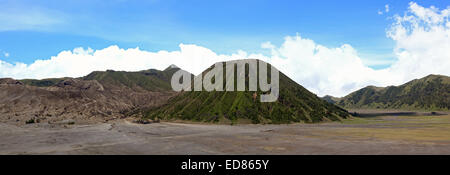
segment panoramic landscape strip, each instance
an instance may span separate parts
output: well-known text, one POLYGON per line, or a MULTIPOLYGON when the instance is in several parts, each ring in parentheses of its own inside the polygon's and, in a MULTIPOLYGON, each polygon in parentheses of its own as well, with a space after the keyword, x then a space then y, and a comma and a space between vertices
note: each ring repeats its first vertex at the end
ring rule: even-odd
POLYGON ((154 0, 148 1, 126 0, 74 0, 60 1, 0 0, 0 159, 2 167, 11 168, 11 164, 36 172, 42 170, 53 172, 81 171, 93 173, 90 168, 100 168, 102 172, 123 169, 130 175, 137 169, 160 174, 278 174, 287 169, 292 174, 302 173, 306 170, 356 172, 349 167, 357 167, 371 172, 394 167, 413 170, 424 167, 428 171, 445 167, 450 151, 450 2, 441 0, 311 1, 258 1, 154 0), (55 166, 65 170, 52 170, 55 166), (393 155, 416 155, 403 157, 393 155), (426 157, 417 155, 440 155, 426 157))

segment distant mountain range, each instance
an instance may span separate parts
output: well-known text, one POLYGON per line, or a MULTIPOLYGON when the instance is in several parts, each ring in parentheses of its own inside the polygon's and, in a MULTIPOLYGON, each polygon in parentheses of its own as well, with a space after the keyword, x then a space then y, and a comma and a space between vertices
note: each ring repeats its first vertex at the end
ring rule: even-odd
POLYGON ((450 110, 450 77, 442 75, 430 75, 420 79, 416 79, 399 86, 378 87, 372 86, 365 87, 346 96, 341 98, 337 98, 329 96, 322 97, 323 99, 347 109, 394 109, 417 110, 450 110))
MULTIPOLYGON (((369 86, 341 98, 328 96, 320 98, 292 80, 280 71, 279 77, 280 91, 277 102, 263 103, 259 101, 259 97, 266 92, 238 91, 198 91, 176 92, 171 89, 171 76, 180 69, 173 64, 163 71, 152 69, 135 72, 116 71, 110 70, 93 72, 83 77, 75 78, 55 78, 39 80, 30 79, 18 80, 7 78, 0 78, 0 122, 13 122, 24 123, 30 120, 42 122, 55 122, 67 119, 81 120, 104 121, 133 116, 151 119, 180 120, 234 124, 235 123, 281 123, 302 122, 311 123, 325 121, 337 121, 351 116, 345 109, 363 108, 378 109, 444 110, 450 110, 450 77, 439 75, 431 75, 418 80, 414 80, 400 86, 379 87, 369 86)), ((208 68, 201 75, 203 76, 212 69, 208 68)), ((248 84, 248 69, 245 75, 248 84)))
MULTIPOLYGON (((155 118, 171 120, 188 120, 208 122, 235 123, 277 123, 334 121, 346 118, 350 115, 344 110, 321 99, 284 75, 280 72, 280 95, 277 102, 269 103, 261 103, 257 98, 264 92, 226 92, 174 92, 171 88, 170 81, 173 74, 180 69, 175 64, 162 71, 153 69, 135 72, 116 71, 110 70, 93 72, 86 76, 78 78, 57 78, 38 80, 29 79, 21 80, 16 80, 5 78, 0 80, 0 120, 22 122, 32 119, 44 122, 48 121, 52 122, 68 118, 73 119, 108 120, 132 116, 143 116, 149 118, 155 118)), ((203 72, 209 72, 209 68, 203 72)))

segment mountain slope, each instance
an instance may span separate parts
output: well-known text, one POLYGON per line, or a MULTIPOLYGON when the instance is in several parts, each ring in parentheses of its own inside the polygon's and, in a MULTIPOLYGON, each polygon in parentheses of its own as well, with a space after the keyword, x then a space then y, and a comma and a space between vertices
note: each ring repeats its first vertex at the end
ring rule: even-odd
POLYGON ((322 99, 330 103, 335 104, 340 100, 340 98, 331 96, 329 95, 325 95, 327 96, 322 97, 322 99))
POLYGON ((105 85, 116 86, 122 86, 130 88, 134 90, 160 91, 167 91, 171 90, 170 81, 171 77, 175 71, 179 70, 179 68, 168 68, 163 71, 152 69, 136 72, 114 71, 110 70, 106 71, 96 71, 82 78, 84 80, 96 80, 105 85))
MULTIPOLYGON (((112 70, 102 71, 95 71, 83 77, 76 78, 82 80, 96 80, 104 85, 117 86, 127 87, 136 90, 163 91, 171 90, 170 81, 171 78, 174 73, 180 69, 174 65, 170 65, 169 67, 162 71, 154 69, 145 70, 136 72, 116 71, 112 70)), ((19 81, 27 85, 32 86, 43 87, 47 87, 54 86, 60 82, 66 80, 73 78, 67 77, 62 78, 51 78, 39 80, 33 79, 24 79, 19 81)))
POLYGON ((66 77, 62 78, 51 78, 39 80, 33 79, 24 79, 19 81, 27 85, 41 87, 47 87, 55 85, 64 80, 69 79, 70 79, 69 77, 66 77))
MULTIPOLYGON (((204 91, 193 91, 183 92, 182 94, 172 98, 165 105, 145 111, 144 114, 147 118, 153 119, 158 118, 169 120, 188 120, 208 122, 237 123, 243 122, 260 123, 279 123, 302 122, 316 122, 333 120, 334 121, 346 118, 350 115, 346 111, 321 99, 280 72, 280 94, 277 102, 265 103, 260 102, 259 97, 263 92, 260 91, 256 92, 245 91, 241 92, 233 91, 225 91, 221 92, 215 91, 210 92, 204 91)), ((208 69, 202 73, 203 77, 210 69, 208 69)), ((246 74, 248 84, 248 68, 246 74)))
POLYGON ((354 92, 344 97, 336 103, 346 109, 357 108, 382 109, 400 109, 423 110, 450 110, 450 77, 441 75, 430 75, 423 78, 414 80, 411 81, 399 86, 379 87, 369 86, 354 92))
POLYGON ((170 78, 175 71, 179 70, 179 68, 169 68, 163 71, 155 70, 154 69, 136 72, 128 72, 110 71, 102 72, 98 71, 81 78, 64 78, 37 80, 26 80, 0 79, 0 121, 10 121, 22 123, 30 119, 49 122, 67 119, 78 119, 99 121, 125 117, 135 110, 154 106, 158 106, 166 102, 168 98, 179 93, 171 91, 170 82, 170 78))

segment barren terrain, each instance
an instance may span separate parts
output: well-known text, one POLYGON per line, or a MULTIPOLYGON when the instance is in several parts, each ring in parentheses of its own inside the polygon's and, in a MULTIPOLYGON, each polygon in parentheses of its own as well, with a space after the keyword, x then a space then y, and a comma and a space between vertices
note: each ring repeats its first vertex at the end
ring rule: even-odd
POLYGON ((136 124, 126 120, 118 120, 96 124, 38 123, 18 126, 10 123, 0 123, 0 154, 450 154, 450 115, 408 116, 393 115, 386 115, 347 119, 342 122, 334 122, 314 124, 266 125, 223 125, 203 124, 169 123, 136 124))

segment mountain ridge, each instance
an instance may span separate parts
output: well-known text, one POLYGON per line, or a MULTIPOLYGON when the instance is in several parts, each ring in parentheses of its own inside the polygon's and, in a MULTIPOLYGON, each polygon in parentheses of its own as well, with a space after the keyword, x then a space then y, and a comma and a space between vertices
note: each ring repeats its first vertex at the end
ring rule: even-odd
POLYGON ((422 78, 412 80, 404 84, 397 86, 378 87, 370 86, 365 87, 335 101, 336 104, 347 109, 355 108, 356 109, 395 109, 418 110, 450 110, 450 76, 430 74, 422 78))

